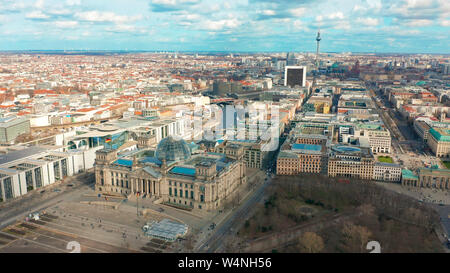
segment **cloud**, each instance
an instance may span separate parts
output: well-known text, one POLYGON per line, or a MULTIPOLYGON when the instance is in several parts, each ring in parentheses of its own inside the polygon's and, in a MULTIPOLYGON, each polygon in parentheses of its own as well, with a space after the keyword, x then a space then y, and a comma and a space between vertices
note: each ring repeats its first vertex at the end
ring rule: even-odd
POLYGON ((334 29, 343 30, 350 30, 351 28, 351 26, 349 22, 347 21, 340 21, 333 26, 334 29))
POLYGON ((104 29, 108 32, 118 34, 130 34, 135 36, 152 34, 154 32, 145 28, 127 24, 118 24, 113 26, 107 27, 104 29))
POLYGON ((66 3, 66 5, 71 6, 77 6, 81 5, 81 0, 67 0, 66 3))
POLYGON ((429 26, 433 24, 433 21, 428 19, 417 19, 415 20, 405 20, 404 25, 412 27, 418 27, 429 26))
POLYGON ((327 14, 327 18, 332 20, 335 19, 344 19, 345 16, 344 15, 342 12, 335 12, 333 13, 332 13, 328 15, 327 14))
POLYGON ((263 15, 269 16, 273 16, 277 14, 276 13, 274 10, 264 10, 260 13, 263 15))
POLYGON ((440 23, 441 26, 448 27, 450 26, 450 20, 442 20, 440 23))
POLYGON ((436 18, 450 15, 450 2, 447 0, 404 0, 396 2, 392 2, 388 0, 384 0, 385 7, 386 15, 391 16, 398 19, 427 19, 432 20, 436 18))
POLYGON ((380 0, 363 0, 361 4, 362 5, 356 4, 354 5, 352 11, 352 12, 360 14, 369 13, 373 14, 377 13, 381 11, 383 7, 382 1, 380 0))
POLYGON ((60 16, 71 16, 73 12, 72 10, 68 9, 51 9, 45 12, 47 13, 45 14, 57 17, 60 16))
POLYGON ((203 25, 203 29, 213 31, 219 31, 223 30, 236 28, 242 24, 242 22, 241 22, 235 18, 231 19, 224 19, 215 21, 211 20, 206 20, 203 25))
POLYGON ((45 3, 44 0, 37 0, 34 5, 34 7, 38 9, 42 9, 43 8, 45 3))
POLYGON ((350 23, 346 17, 343 12, 339 11, 323 15, 317 15, 315 18, 314 22, 310 23, 313 28, 319 28, 323 29, 328 28, 343 30, 347 30, 351 29, 351 27, 350 23))
POLYGON ((367 26, 376 26, 380 23, 378 18, 375 18, 367 17, 365 18, 357 18, 356 21, 358 23, 367 26))
POLYGON ((17 13, 21 12, 27 8, 28 8, 28 6, 22 2, 18 2, 13 0, 2 0, 4 1, 0 1, 0 13, 17 13))
POLYGON ((289 10, 290 12, 293 16, 298 17, 304 15, 306 11, 306 8, 302 7, 297 8, 291 9, 289 10))
POLYGON ((292 18, 299 17, 303 15, 307 9, 303 8, 293 8, 295 9, 285 10, 281 10, 277 9, 277 10, 272 9, 268 9, 257 11, 257 15, 256 20, 261 20, 259 21, 266 20, 277 19, 292 18))
POLYGON ((82 21, 97 23, 117 23, 115 24, 123 23, 127 23, 136 21, 142 19, 141 15, 134 16, 118 15, 116 13, 112 12, 87 11, 86 11, 82 12, 76 12, 74 15, 75 18, 82 21))
POLYGON ((78 22, 76 21, 56 21, 52 22, 56 27, 61 28, 73 28, 77 26, 78 26, 78 22))
POLYGON ((50 18, 50 16, 43 13, 43 12, 39 10, 37 11, 33 11, 29 13, 26 14, 25 18, 33 20, 45 20, 50 18))
POLYGON ((188 7, 199 3, 201 1, 199 0, 150 0, 152 1, 148 4, 150 5, 150 9, 154 12, 168 12, 185 10, 188 7))
POLYGON ((153 46, 153 42, 162 41, 167 49, 185 47, 189 51, 194 43, 203 49, 222 50, 226 48, 250 50, 266 49, 287 51, 294 47, 300 50, 309 50, 309 44, 298 43, 304 38, 313 43, 317 28, 323 30, 325 50, 346 50, 350 51, 377 47, 377 51, 381 51, 385 48, 393 48, 401 42, 412 48, 429 50, 423 45, 427 44, 436 51, 448 51, 449 35, 432 44, 432 36, 444 35, 450 26, 450 0, 320 0, 316 1, 310 0, 214 0, 144 0, 124 2, 101 0, 92 1, 72 0, 17 0, 0 0, 0 22, 4 30, 6 25, 12 31, 8 38, 16 37, 17 41, 28 38, 38 40, 43 38, 32 36, 35 32, 45 33, 44 38, 56 43, 71 35, 78 35, 80 44, 97 41, 94 47, 103 43, 109 47, 108 41, 102 41, 102 37, 113 34, 118 40, 123 41, 132 35, 140 37, 130 40, 133 45, 153 46), (150 37, 153 28, 158 29, 163 37, 150 37), (397 39, 391 47, 386 38, 397 39), (180 37, 186 37, 185 45, 181 46, 180 37))
POLYGON ((309 31, 309 29, 305 23, 300 20, 295 20, 293 23, 293 25, 294 29, 304 31, 309 31))

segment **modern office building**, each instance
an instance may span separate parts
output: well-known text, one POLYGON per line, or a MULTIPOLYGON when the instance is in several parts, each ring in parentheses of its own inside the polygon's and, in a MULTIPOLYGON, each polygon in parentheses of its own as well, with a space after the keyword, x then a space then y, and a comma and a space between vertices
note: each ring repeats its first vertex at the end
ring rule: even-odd
POLYGON ((344 143, 350 143, 357 140, 361 144, 370 146, 372 153, 391 153, 391 138, 389 130, 386 129, 382 123, 376 122, 371 123, 367 122, 365 123, 348 124, 346 123, 337 125, 338 129, 338 138, 339 142, 344 143))
POLYGON ((354 135, 360 138, 367 138, 370 146, 373 153, 391 153, 391 136, 389 131, 384 126, 380 124, 360 123, 355 128, 354 135))
POLYGON ((6 118, 1 118, 0 121, 0 143, 10 143, 14 141, 18 136, 22 134, 26 134, 30 133, 30 123, 29 119, 23 118, 13 117, 10 117, 6 118))
POLYGON ((229 93, 235 94, 242 93, 243 90, 242 85, 240 82, 229 82, 218 80, 219 81, 214 81, 213 86, 213 94, 217 96, 225 96, 229 93))
POLYGON ((306 67, 304 66, 286 66, 285 69, 284 85, 286 86, 293 87, 297 86, 304 87, 306 86, 306 67))
POLYGON ((33 190, 41 188, 50 185, 67 177, 84 171, 92 167, 94 162, 95 154, 95 150, 84 151, 82 150, 71 150, 67 152, 61 152, 36 146, 33 146, 19 149, 0 156, 0 199, 3 201, 21 196, 33 190))

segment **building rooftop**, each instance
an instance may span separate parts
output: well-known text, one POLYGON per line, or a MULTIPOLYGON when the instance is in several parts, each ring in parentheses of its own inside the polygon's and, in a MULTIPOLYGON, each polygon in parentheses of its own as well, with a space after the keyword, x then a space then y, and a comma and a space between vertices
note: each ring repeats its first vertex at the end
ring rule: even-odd
POLYGON ((22 159, 29 157, 48 151, 47 149, 40 147, 36 146, 32 146, 27 148, 7 153, 7 154, 0 155, 0 165, 8 163, 14 161, 22 159))
POLYGON ((0 128, 5 128, 13 126, 21 123, 27 121, 27 119, 25 118, 11 118, 7 117, 9 118, 0 118, 0 128))
POLYGON ((432 136, 438 141, 450 142, 450 129, 440 128, 431 128, 429 131, 432 136))
POLYGON ((170 161, 174 161, 185 160, 191 157, 191 149, 187 143, 182 139, 177 140, 170 136, 169 137, 162 139, 158 145, 155 155, 158 160, 163 161, 163 160, 170 161))
POLYGON ((296 143, 292 145, 292 150, 303 150, 316 151, 320 151, 322 147, 321 145, 307 144, 298 144, 296 143))
POLYGON ((384 166, 389 167, 402 167, 399 164, 395 163, 379 162, 375 162, 376 165, 384 166))
POLYGON ((290 152, 284 151, 280 151, 278 155, 278 157, 285 158, 297 158, 299 157, 295 154, 290 152))
POLYGON ((412 179, 417 180, 418 178, 418 176, 414 175, 415 174, 411 171, 407 169, 403 169, 402 172, 402 179, 412 179))
POLYGON ((420 168, 419 170, 419 174, 433 174, 450 176, 450 171, 449 169, 445 169, 427 168, 420 168))
POLYGON ((180 166, 176 166, 170 170, 169 173, 181 175, 195 176, 196 172, 195 168, 192 168, 180 166))
POLYGON ((127 167, 131 167, 133 163, 133 161, 132 160, 124 159, 119 159, 115 161, 114 164, 115 164, 127 167))

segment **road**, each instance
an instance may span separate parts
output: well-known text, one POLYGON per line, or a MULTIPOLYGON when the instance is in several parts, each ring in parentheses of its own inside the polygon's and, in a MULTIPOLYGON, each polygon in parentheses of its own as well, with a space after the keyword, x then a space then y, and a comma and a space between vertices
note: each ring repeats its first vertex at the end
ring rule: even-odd
POLYGON ((381 110, 382 104, 375 99, 376 95, 375 91, 371 89, 370 92, 373 101, 375 105, 375 110, 383 121, 383 122, 391 134, 391 143, 395 153, 403 153, 403 151, 400 145, 398 138, 399 137, 403 138, 398 128, 397 128, 395 123, 389 115, 385 111, 381 110))
POLYGON ((242 222, 246 217, 251 209, 253 207, 262 200, 265 190, 272 180, 270 177, 264 183, 251 194, 240 207, 239 206, 233 214, 232 214, 217 227, 211 237, 199 247, 198 252, 205 252, 212 253, 220 249, 224 241, 225 236, 230 232, 236 231, 236 229, 233 230, 232 228, 236 228, 237 224, 242 222))
POLYGON ((441 218, 441 222, 445 231, 448 239, 450 236, 450 205, 441 206, 433 204, 430 205, 439 213, 439 214, 441 218))
POLYGON ((376 91, 376 88, 371 88, 370 84, 367 88, 369 89, 376 106, 376 110, 388 128, 391 133, 392 139, 392 145, 396 153, 405 153, 409 152, 422 153, 424 152, 425 146, 423 142, 419 139, 411 125, 394 109, 392 103, 388 101, 386 96, 383 95, 381 91, 376 91), (375 98, 375 97, 381 98, 379 102, 375 98))

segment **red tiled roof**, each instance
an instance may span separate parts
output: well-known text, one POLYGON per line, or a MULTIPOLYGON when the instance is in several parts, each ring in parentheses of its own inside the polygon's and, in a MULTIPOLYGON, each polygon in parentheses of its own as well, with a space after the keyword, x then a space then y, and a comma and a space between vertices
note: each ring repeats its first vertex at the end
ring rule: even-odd
POLYGON ((52 90, 34 90, 34 94, 36 95, 37 94, 57 94, 56 91, 52 90))
POLYGON ((79 109, 75 112, 89 112, 94 110, 97 108, 85 108, 81 109, 79 109))

